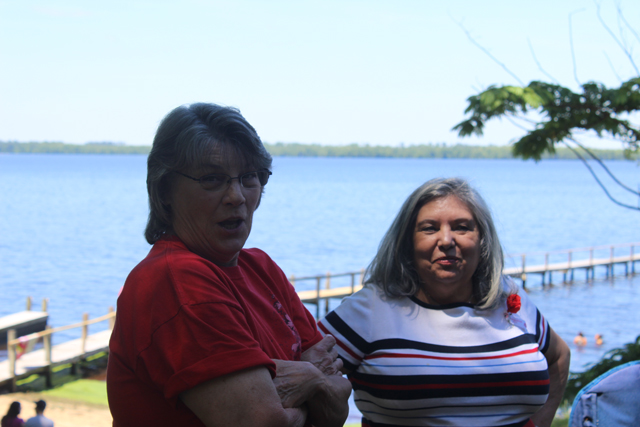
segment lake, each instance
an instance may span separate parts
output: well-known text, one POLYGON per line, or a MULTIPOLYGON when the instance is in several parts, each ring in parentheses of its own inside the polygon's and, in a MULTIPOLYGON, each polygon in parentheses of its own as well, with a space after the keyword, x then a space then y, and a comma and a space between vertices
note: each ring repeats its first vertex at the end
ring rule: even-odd
MULTIPOLYGON (((263 248, 289 275, 301 276, 362 270, 370 262, 380 240, 406 197, 419 185, 433 177, 463 176, 471 181, 491 206, 505 252, 515 254, 640 241, 639 213, 612 204, 579 161, 546 160, 538 163, 516 160, 406 159, 370 158, 274 158, 273 174, 254 218, 253 230, 246 246, 263 248)), ((146 156, 128 155, 0 155, 0 316, 23 310, 26 296, 32 296, 37 308, 42 298, 49 298, 50 325, 57 326, 78 322, 85 311, 93 318, 103 314, 113 305, 129 271, 144 257, 150 248, 142 236, 148 212, 146 190, 146 156)), ((633 305, 639 301, 640 278, 604 280, 601 272, 594 283, 577 283, 544 289, 532 285, 530 295, 558 333, 569 343, 580 329, 592 340, 588 347, 573 354, 572 371, 598 358, 608 349, 633 340, 640 332, 640 315, 633 305), (600 349, 592 345, 594 333, 604 333, 605 343, 600 349)), ((639 169, 634 162, 606 162, 622 181, 636 188, 640 180, 639 169)), ((59 341, 79 336, 78 330, 54 337, 59 341)), ((628 203, 638 205, 638 200, 614 191, 628 203)))

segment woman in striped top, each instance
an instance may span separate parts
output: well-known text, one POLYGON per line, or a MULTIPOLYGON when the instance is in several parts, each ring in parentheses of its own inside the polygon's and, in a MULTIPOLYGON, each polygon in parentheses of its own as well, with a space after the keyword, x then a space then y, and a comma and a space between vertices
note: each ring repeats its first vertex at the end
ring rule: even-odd
POLYGON ((523 292, 502 274, 503 254, 489 210, 480 195, 462 179, 433 179, 420 187, 407 199, 381 243, 377 254, 367 270, 363 289, 351 296, 319 323, 321 331, 336 338, 344 368, 353 386, 356 403, 363 415, 362 426, 549 426, 562 397, 568 374, 570 354, 569 349, 523 292))

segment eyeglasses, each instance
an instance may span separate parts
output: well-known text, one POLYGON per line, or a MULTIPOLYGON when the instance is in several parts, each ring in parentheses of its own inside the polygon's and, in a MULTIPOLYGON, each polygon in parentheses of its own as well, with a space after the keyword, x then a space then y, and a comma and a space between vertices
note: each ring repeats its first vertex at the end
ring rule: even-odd
POLYGON ((232 180, 237 179, 243 188, 250 189, 259 188, 267 184, 269 177, 273 173, 266 169, 261 169, 261 170, 249 172, 243 174, 236 177, 232 177, 226 174, 219 173, 206 175, 199 178, 195 178, 178 171, 172 171, 182 176, 197 182, 207 191, 221 191, 225 190, 229 187, 232 180))

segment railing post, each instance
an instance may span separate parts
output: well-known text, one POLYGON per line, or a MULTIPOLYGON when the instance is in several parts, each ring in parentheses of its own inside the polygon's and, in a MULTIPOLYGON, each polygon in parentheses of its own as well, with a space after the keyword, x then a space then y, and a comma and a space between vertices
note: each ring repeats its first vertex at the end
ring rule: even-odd
MULTIPOLYGON (((52 361, 52 334, 50 333, 43 337, 44 348, 45 354, 45 358, 47 365, 51 365, 52 361)), ((47 324, 45 331, 46 331, 52 328, 48 325, 47 324)))
MULTIPOLYGON (((45 361, 47 365, 45 376, 46 386, 48 387, 52 387, 52 342, 52 334, 48 332, 43 338, 44 349, 45 355, 45 361)), ((45 332, 51 329, 51 328, 48 324, 45 329, 45 332)))
POLYGON ((87 313, 83 313, 82 338, 81 336, 81 353, 84 354, 86 353, 86 344, 88 333, 88 326, 86 322, 87 322, 89 318, 89 314, 87 313))
MULTIPOLYGON (((112 331, 115 325, 115 316, 109 318, 109 329, 112 331)), ((114 312, 114 308, 113 306, 109 306, 108 311, 108 313, 112 313, 114 312)))
POLYGON ((42 312, 44 312, 46 313, 48 309, 48 305, 49 299, 47 298, 43 298, 42 303, 42 312))
POLYGON ((12 388, 15 388, 15 371, 16 357, 15 344, 11 343, 12 341, 16 339, 16 329, 9 329, 7 335, 7 342, 9 343, 7 349, 8 353, 9 369, 9 374, 12 379, 12 388))
POLYGON ((26 301, 26 311, 31 311, 32 305, 32 300, 31 296, 27 296, 26 301))
POLYGON ((316 320, 320 320, 320 292, 321 280, 321 276, 317 276, 316 279, 316 320))
POLYGON ((572 252, 570 249, 568 252, 568 267, 570 271, 570 282, 573 283, 574 281, 574 270, 572 267, 572 252))
POLYGON ((522 271, 521 278, 523 286, 524 289, 526 286, 526 274, 525 270, 526 266, 526 254, 522 254, 521 258, 522 260, 522 271))
POLYGON ((289 279, 290 282, 293 287, 295 287, 295 275, 292 274, 289 279))
POLYGON ((365 269, 363 267, 360 272, 360 280, 359 285, 363 286, 364 282, 365 269))
POLYGON ((355 273, 351 272, 353 273, 350 273, 351 279, 351 294, 355 293, 354 292, 355 286, 355 273))
MULTIPOLYGON (((331 273, 327 271, 325 286, 326 289, 330 289, 331 287, 331 283, 330 281, 331 277, 331 273)), ((329 313, 329 298, 325 298, 325 315, 329 313)))
POLYGON ((635 269, 634 250, 634 246, 635 245, 631 244, 630 253, 631 265, 631 269, 632 275, 635 275, 635 269))
POLYGON ((615 272, 614 271, 614 246, 611 246, 610 249, 610 263, 609 267, 611 270, 611 277, 613 278, 615 272))

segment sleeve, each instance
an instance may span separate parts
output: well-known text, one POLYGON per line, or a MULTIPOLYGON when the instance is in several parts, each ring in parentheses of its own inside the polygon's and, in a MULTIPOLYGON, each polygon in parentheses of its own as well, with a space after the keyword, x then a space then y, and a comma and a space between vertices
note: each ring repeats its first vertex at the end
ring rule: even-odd
MULTIPOLYGON (((232 285, 219 278, 200 263, 185 263, 172 271, 176 294, 182 294, 181 303, 175 314, 153 328, 148 345, 139 352, 135 364, 135 369, 140 377, 145 377, 170 400, 175 399, 180 393, 206 381, 231 373, 257 366, 265 366, 275 377, 275 364, 262 349, 254 337, 243 310, 233 294, 232 285)), ((153 305, 162 306, 162 298, 168 298, 167 303, 174 299, 163 292, 159 292, 153 305)))
POLYGON ((371 353, 371 337, 370 332, 372 324, 372 299, 376 291, 369 286, 344 299, 339 306, 318 323, 319 329, 323 335, 329 334, 333 335, 337 342, 338 352, 346 368, 352 371, 356 370, 366 355, 371 353))
POLYGON ((549 330, 549 323, 529 298, 525 290, 521 290, 517 293, 521 296, 522 310, 528 326, 527 328, 529 333, 533 334, 540 350, 544 355, 548 349, 550 341, 549 330))

